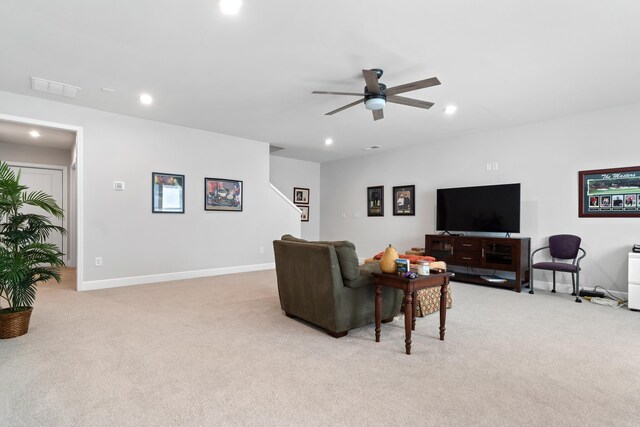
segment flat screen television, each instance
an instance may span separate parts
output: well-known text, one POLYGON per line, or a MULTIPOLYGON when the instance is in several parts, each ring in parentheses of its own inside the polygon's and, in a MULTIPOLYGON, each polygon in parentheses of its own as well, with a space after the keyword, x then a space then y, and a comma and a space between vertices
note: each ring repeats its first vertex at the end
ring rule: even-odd
POLYGON ((468 187, 437 189, 437 230, 444 231, 489 232, 520 233, 520 183, 515 184, 508 184, 468 187))

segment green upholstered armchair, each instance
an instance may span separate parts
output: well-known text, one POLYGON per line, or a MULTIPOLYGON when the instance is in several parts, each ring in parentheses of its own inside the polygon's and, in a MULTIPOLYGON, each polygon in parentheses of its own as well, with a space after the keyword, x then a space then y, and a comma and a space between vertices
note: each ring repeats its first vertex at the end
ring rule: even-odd
MULTIPOLYGON (((375 319, 375 296, 374 279, 371 272, 379 269, 378 264, 358 265, 358 260, 353 243, 347 241, 335 242, 310 242, 287 235, 273 242, 274 247, 277 281, 281 307, 287 316, 301 319, 320 327, 335 337, 346 336, 349 330, 373 323, 375 319)), ((391 320, 399 313, 402 297, 402 291, 383 287, 383 296, 382 319, 391 320)))

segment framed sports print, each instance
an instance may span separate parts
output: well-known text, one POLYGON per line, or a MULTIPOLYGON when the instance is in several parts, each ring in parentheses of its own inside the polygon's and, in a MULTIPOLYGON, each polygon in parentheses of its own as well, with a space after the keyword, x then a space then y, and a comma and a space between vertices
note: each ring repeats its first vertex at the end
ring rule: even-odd
POLYGON ((375 186, 367 188, 367 216, 384 216, 384 186, 375 186))
POLYGON ((184 213, 184 202, 185 198, 184 191, 185 176, 176 174, 162 173, 152 172, 152 213, 184 213))
POLYGON ((393 187, 393 201, 394 205, 393 210, 393 215, 415 216, 415 185, 407 185, 405 186, 399 186, 393 187))
POLYGON ((205 178, 205 187, 204 191, 205 211, 232 211, 239 212, 243 210, 243 182, 239 180, 224 179, 218 178, 205 178))
POLYGON ((294 187, 294 203, 297 204, 309 204, 309 189, 307 188, 302 188, 294 187))
POLYGON ((640 166, 619 168, 579 171, 579 217, 640 217, 640 166))

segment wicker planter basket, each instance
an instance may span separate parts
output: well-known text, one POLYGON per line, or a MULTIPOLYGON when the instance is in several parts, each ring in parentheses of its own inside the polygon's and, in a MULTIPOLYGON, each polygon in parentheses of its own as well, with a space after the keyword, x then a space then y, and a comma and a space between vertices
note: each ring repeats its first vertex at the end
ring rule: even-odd
POLYGON ((8 309, 0 310, 0 339, 7 339, 17 337, 26 334, 28 330, 32 310, 32 306, 24 310, 16 312, 9 312, 8 309))

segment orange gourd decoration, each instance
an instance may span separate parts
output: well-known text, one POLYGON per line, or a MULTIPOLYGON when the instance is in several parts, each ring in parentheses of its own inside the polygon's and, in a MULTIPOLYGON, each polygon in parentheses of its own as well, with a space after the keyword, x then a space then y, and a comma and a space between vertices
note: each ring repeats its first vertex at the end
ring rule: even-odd
POLYGON ((396 249, 389 244, 384 253, 380 261, 380 267, 383 272, 388 273, 392 273, 396 272, 396 261, 399 257, 396 249))

